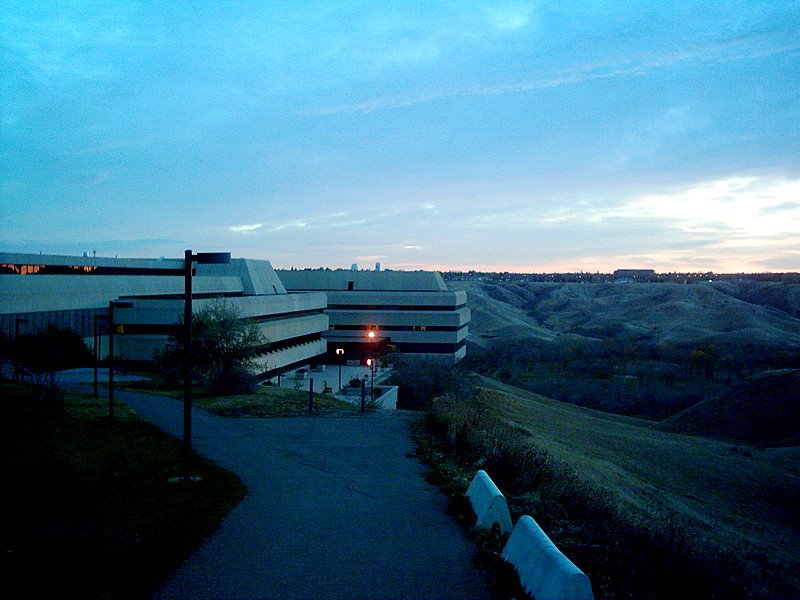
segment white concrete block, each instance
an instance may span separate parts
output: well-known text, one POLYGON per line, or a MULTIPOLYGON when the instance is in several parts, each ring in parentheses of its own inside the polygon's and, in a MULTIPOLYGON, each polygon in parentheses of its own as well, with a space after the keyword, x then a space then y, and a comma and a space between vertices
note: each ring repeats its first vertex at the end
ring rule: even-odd
POLYGON ((587 576, 574 565, 567 557, 563 555, 534 520, 530 516, 524 515, 519 520, 502 554, 503 558, 514 566, 526 591, 539 600, 594 600, 590 582, 587 576))
POLYGON ((468 489, 466 494, 477 517, 476 526, 491 529, 496 522, 502 532, 511 532, 513 526, 505 497, 484 470, 479 470, 476 474, 468 489))

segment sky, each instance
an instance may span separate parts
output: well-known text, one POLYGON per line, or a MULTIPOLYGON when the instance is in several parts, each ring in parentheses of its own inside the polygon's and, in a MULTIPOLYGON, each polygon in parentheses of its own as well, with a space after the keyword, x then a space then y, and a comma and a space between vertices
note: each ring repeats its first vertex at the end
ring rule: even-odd
POLYGON ((232 252, 234 256, 269 259, 275 267, 373 267, 375 262, 394 269, 549 271, 611 271, 617 268, 723 272, 800 270, 800 3, 793 1, 528 2, 480 1, 454 2, 251 2, 5 1, 0 6, 0 251, 131 257, 181 257, 185 249, 232 252))

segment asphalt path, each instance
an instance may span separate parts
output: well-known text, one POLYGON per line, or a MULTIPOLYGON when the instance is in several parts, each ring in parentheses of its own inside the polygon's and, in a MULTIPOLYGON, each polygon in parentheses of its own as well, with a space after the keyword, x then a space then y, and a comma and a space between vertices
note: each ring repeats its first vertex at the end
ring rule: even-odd
MULTIPOLYGON (((249 489, 248 495, 227 515, 214 535, 176 571, 155 597, 160 598, 392 598, 490 598, 485 574, 470 563, 475 549, 445 510, 446 498, 423 480, 424 468, 414 456, 408 429, 414 416, 394 411, 380 411, 366 415, 269 419, 219 418, 197 408, 193 409, 193 446, 199 453, 237 474, 249 489)), ((173 399, 121 390, 116 394, 141 416, 179 439, 182 434, 182 403, 173 399)))

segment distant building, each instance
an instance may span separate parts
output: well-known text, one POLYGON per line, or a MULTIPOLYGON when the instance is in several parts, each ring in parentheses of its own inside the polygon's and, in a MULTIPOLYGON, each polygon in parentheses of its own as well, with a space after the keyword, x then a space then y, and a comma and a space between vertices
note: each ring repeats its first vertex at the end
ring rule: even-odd
POLYGON ((319 270, 277 270, 278 274, 288 290, 295 292, 325 292, 329 301, 325 312, 329 319, 329 330, 324 334, 328 344, 329 361, 349 360, 364 362, 378 343, 384 349, 404 354, 439 359, 453 363, 466 356, 466 340, 471 316, 465 291, 449 291, 440 274, 435 272, 319 270), (374 332, 374 338, 367 337, 370 331, 374 332))
MULTIPOLYGON (((150 361, 156 351, 164 347, 183 313, 184 280, 180 273, 184 263, 183 259, 127 259, 0 253, 0 331, 11 338, 18 328, 21 334, 42 330, 50 324, 75 330, 90 343, 93 338, 94 316, 107 314, 109 301, 123 299, 133 306, 115 309, 115 322, 121 324, 123 333, 115 336, 115 353, 133 361, 150 361)), ((328 330, 328 318, 323 312, 326 305, 326 294, 289 294, 267 260, 233 259, 229 265, 197 265, 193 285, 193 302, 196 312, 208 303, 221 299, 228 303, 245 319, 258 324, 269 345, 260 362, 260 372, 266 377, 276 372, 324 358, 327 346, 322 334, 328 330)))

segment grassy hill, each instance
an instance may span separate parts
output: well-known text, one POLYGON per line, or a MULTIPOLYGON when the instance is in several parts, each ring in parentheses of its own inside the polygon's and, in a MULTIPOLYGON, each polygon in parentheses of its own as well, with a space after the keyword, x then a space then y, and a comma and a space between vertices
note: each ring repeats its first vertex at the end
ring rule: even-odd
POLYGON ((800 369, 764 372, 747 378, 733 385, 723 393, 680 412, 659 424, 658 428, 664 431, 710 436, 722 439, 766 446, 800 445, 800 369))
POLYGON ((472 314, 467 362, 468 368, 558 400, 627 415, 640 416, 659 421, 724 392, 729 385, 760 371, 800 367, 800 285, 751 282, 726 282, 691 284, 607 284, 453 281, 450 286, 467 291, 472 314))
POLYGON ((592 340, 613 338, 652 343, 691 344, 714 343, 719 346, 738 347, 744 344, 774 348, 797 348, 800 343, 800 285, 751 282, 685 285, 670 284, 491 283, 467 281, 455 281, 448 284, 452 289, 462 289, 468 292, 473 318, 470 328, 470 340, 482 346, 498 338, 509 340, 531 338, 550 340, 563 335, 592 340))
POLYGON ((800 563, 800 524, 796 509, 800 502, 800 447, 755 449, 745 448, 718 440, 663 431, 644 420, 610 414, 574 406, 484 378, 480 385, 493 393, 492 411, 504 421, 528 432, 536 444, 573 469, 583 478, 612 493, 621 505, 655 520, 681 522, 698 540, 753 561, 749 578, 770 580, 775 585, 800 590, 797 567, 800 563))

